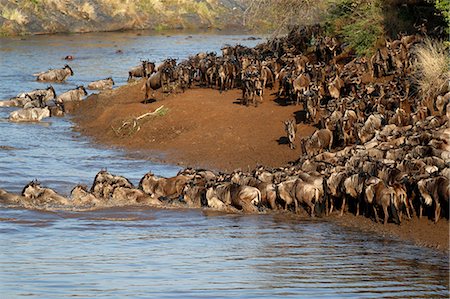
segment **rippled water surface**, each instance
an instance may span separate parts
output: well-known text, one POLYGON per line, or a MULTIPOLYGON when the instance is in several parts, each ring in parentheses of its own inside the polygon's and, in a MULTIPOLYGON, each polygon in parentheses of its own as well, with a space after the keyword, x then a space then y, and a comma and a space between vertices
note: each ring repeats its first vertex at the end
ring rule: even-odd
MULTIPOLYGON (((305 221, 289 219, 286 215, 260 215, 256 216, 226 215, 197 210, 111 209, 92 212, 45 212, 6 208, 0 204, 0 298, 29 297, 33 298, 93 297, 124 298, 189 298, 241 297, 250 298, 302 297, 369 298, 447 298, 449 290, 448 274, 449 268, 448 255, 395 240, 340 228, 327 221, 305 221)), ((233 35, 174 33, 169 36, 127 32, 75 35, 40 36, 21 39, 0 39, 0 99, 6 99, 24 91, 47 86, 35 81, 31 74, 50 68, 59 68, 65 64, 63 56, 72 55, 76 58, 69 63, 76 73, 67 83, 54 85, 58 93, 93 80, 112 76, 119 86, 125 83, 128 69, 146 58, 157 62, 167 57, 183 58, 200 51, 220 51, 221 45, 238 43, 251 46, 259 42, 246 40, 247 36, 233 35), (120 48, 124 54, 115 53, 120 48)), ((148 153, 128 153, 92 145, 89 140, 72 131, 72 125, 69 119, 51 119, 41 124, 13 124, 5 121, 11 109, 0 109, 0 187, 17 193, 31 179, 36 179, 66 195, 76 183, 90 184, 98 170, 107 167, 110 172, 127 176, 135 183, 149 170, 169 177, 178 171, 179 167, 152 163, 148 153)))

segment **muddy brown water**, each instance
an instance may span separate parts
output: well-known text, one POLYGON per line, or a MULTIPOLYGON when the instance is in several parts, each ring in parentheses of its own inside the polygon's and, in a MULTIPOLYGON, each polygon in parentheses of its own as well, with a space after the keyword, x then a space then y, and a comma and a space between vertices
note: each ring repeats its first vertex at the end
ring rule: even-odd
MULTIPOLYGON (((447 298, 449 290, 448 272, 449 268, 448 254, 390 238, 341 227, 325 220, 294 219, 285 214, 271 215, 228 215, 198 210, 162 210, 138 208, 109 209, 89 212, 51 212, 27 210, 0 204, 0 292, 2 298, 59 298, 68 297, 149 298, 220 298, 231 297, 254 298, 300 297, 363 298, 447 298)), ((0 40, 0 98, 6 99, 24 91, 46 87, 47 84, 35 82, 31 74, 49 68, 62 67, 66 62, 62 58, 71 54, 76 58, 69 62, 75 73, 65 84, 53 84, 59 93, 94 80, 112 76, 118 85, 125 84, 128 69, 142 58, 159 61, 167 57, 183 58, 200 51, 218 51, 222 45, 239 43, 251 46, 259 42, 245 40, 249 36, 211 33, 172 33, 168 35, 126 32, 44 36, 0 40)), ((0 187, 18 193, 26 183, 35 178, 66 195, 76 183, 90 184, 96 172, 102 168, 129 178, 135 183, 149 170, 169 177, 178 171, 179 167, 153 163, 150 154, 125 152, 93 145, 89 140, 72 131, 70 119, 51 119, 39 124, 13 124, 6 121, 10 108, 0 109, 0 187)))

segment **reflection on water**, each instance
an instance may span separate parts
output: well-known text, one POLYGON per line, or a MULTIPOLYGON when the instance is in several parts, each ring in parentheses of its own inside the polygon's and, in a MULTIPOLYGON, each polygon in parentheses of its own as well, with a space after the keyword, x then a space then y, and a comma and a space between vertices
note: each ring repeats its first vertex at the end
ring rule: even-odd
MULTIPOLYGON (((87 297, 144 298, 233 297, 256 298, 297 297, 374 298, 384 297, 411 298, 448 298, 448 279, 449 263, 446 254, 345 228, 335 227, 332 223, 320 221, 303 221, 288 219, 283 215, 227 215, 197 210, 159 210, 136 208, 102 210, 93 212, 47 212, 5 208, 0 205, 0 298, 32 297, 37 298, 87 297)), ((64 84, 55 84, 58 93, 93 80, 112 76, 118 85, 125 84, 127 70, 141 59, 160 61, 167 57, 183 58, 200 51, 220 51, 221 45, 239 43, 252 46, 258 41, 245 41, 245 36, 204 34, 161 36, 150 36, 143 32, 139 36, 135 33, 97 33, 82 35, 61 35, 6 39, 0 39, 0 98, 8 98, 20 92, 47 86, 35 81, 31 74, 49 68, 58 68, 65 64, 63 57, 72 55, 76 58, 69 63, 76 74, 64 84), (119 48, 124 54, 115 54, 119 48)), ((29 181, 35 178, 67 195, 76 183, 90 184, 98 170, 106 167, 110 172, 128 177, 135 183, 149 170, 160 175, 170 176, 178 171, 178 167, 152 163, 149 153, 127 153, 93 146, 87 139, 72 131, 70 120, 54 119, 38 124, 15 124, 5 121, 11 109, 0 109, 0 187, 17 193, 29 181)))

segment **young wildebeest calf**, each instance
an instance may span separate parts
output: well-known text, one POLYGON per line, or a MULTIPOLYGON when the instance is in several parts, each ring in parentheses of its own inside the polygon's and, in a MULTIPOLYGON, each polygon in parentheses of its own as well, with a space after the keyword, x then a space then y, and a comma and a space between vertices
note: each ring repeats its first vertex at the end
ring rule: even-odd
POLYGON ((96 81, 94 81, 88 84, 88 89, 95 90, 108 90, 112 89, 112 88, 115 83, 111 77, 108 77, 108 78, 96 81))
POLYGON ((60 69, 51 69, 45 72, 42 72, 32 75, 37 77, 37 81, 50 81, 61 82, 65 81, 67 77, 72 76, 74 75, 73 71, 70 67, 69 65, 65 65, 64 68, 60 69))

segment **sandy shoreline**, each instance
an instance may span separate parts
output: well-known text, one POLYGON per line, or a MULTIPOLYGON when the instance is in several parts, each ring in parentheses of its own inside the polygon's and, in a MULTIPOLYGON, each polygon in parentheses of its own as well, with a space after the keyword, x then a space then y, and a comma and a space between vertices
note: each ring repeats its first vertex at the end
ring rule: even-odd
MULTIPOLYGON (((245 170, 260 165, 275 167, 283 166, 299 157, 301 149, 290 150, 284 139, 285 134, 282 121, 297 116, 302 106, 283 106, 276 102, 272 90, 266 90, 263 103, 258 107, 246 107, 237 103, 241 95, 241 90, 232 90, 221 93, 212 89, 194 88, 182 93, 167 96, 157 93, 155 102, 147 104, 141 103, 143 99, 142 80, 113 90, 92 95, 75 107, 70 108, 76 130, 101 144, 144 153, 157 162, 224 171, 231 171, 238 168, 245 170), (163 115, 145 118, 137 123, 138 129, 123 130, 118 133, 117 129, 125 122, 145 113, 153 111, 163 105, 167 109, 163 115)), ((415 244, 448 252, 449 248, 449 223, 447 219, 442 219, 436 224, 427 218, 406 220, 400 226, 392 223, 381 225, 368 218, 347 213, 342 217, 332 215, 326 219, 342 226, 411 242, 415 244)), ((299 136, 309 136, 315 128, 306 124, 301 126, 299 136)))

